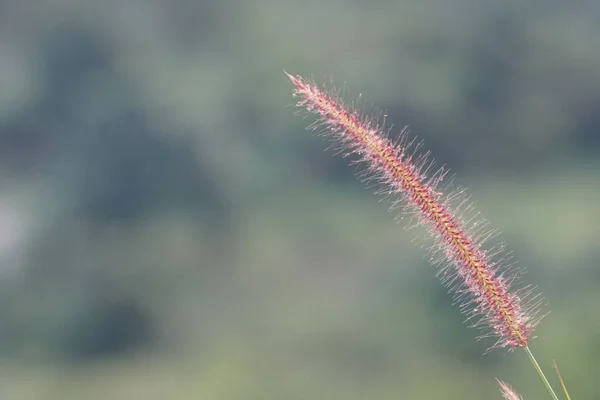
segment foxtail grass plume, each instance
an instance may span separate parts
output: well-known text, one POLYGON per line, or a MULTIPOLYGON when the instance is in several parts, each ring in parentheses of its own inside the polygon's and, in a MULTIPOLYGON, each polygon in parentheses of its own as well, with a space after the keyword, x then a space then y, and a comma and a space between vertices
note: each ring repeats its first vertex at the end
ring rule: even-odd
POLYGON ((500 387, 500 390, 505 400, 523 400, 523 398, 519 395, 506 383, 502 381, 497 379, 497 381, 500 387))
POLYGON ((520 273, 511 266, 502 245, 484 248, 484 243, 495 235, 495 231, 488 230, 486 221, 474 214, 470 203, 463 189, 455 189, 444 193, 440 187, 448 172, 443 167, 435 171, 429 153, 420 152, 420 146, 410 139, 406 128, 395 142, 389 139, 384 119, 365 117, 355 105, 346 105, 335 89, 326 87, 285 72, 295 87, 294 94, 299 100, 297 106, 318 118, 308 129, 316 130, 330 138, 344 156, 354 156, 358 159, 354 162, 366 166, 363 177, 367 181, 373 180, 382 186, 381 193, 393 196, 392 210, 401 207, 404 211, 402 215, 408 214, 415 217, 416 225, 426 226, 433 240, 431 262, 439 268, 439 276, 456 298, 470 325, 482 329, 482 337, 492 336, 497 340, 490 348, 503 347, 511 348, 527 346, 539 318, 540 297, 532 295, 530 286, 516 290, 512 289, 520 273), (476 217, 467 219, 466 214, 476 217))

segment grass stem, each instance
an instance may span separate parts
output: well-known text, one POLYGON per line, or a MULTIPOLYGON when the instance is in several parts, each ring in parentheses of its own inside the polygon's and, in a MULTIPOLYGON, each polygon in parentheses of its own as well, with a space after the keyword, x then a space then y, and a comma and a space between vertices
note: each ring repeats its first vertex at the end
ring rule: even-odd
POLYGON ((555 400, 559 400, 559 399, 548 380, 545 375, 539 364, 531 351, 527 345, 524 349, 537 372, 551 396, 555 400))

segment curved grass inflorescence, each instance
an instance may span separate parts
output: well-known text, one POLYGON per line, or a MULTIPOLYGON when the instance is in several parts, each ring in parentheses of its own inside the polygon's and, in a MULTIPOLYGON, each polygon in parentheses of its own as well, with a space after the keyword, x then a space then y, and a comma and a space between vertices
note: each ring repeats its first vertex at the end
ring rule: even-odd
POLYGON ((445 194, 439 185, 447 177, 447 170, 441 168, 431 174, 434 165, 429 153, 419 154, 420 145, 409 139, 408 132, 405 128, 396 142, 389 139, 385 121, 362 116, 355 106, 347 106, 335 90, 319 86, 298 76, 286 73, 295 87, 294 96, 299 98, 297 105, 319 118, 308 128, 320 131, 337 144, 344 156, 353 155, 358 158, 355 162, 366 166, 363 176, 366 180, 374 180, 381 184, 383 194, 397 197, 390 209, 402 207, 405 213, 415 217, 417 224, 425 226, 433 239, 431 262, 438 266, 440 278, 454 295, 462 310, 466 314, 469 325, 482 329, 482 337, 493 336, 497 340, 490 348, 505 347, 509 348, 526 347, 541 316, 539 312, 541 298, 532 294, 532 287, 513 289, 520 274, 508 261, 508 256, 501 244, 487 249, 483 244, 497 233, 487 228, 487 222, 474 213, 465 191, 457 188, 445 194), (467 213, 474 216, 467 219, 467 213))

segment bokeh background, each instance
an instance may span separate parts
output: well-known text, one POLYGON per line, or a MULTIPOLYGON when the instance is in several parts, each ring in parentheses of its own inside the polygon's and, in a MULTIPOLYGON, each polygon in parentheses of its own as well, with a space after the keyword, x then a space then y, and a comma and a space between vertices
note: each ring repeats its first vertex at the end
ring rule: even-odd
POLYGON ((467 186, 478 207, 499 231, 521 267, 528 270, 525 280, 546 293, 550 314, 539 327, 532 347, 551 376, 551 360, 556 359, 575 399, 600 398, 600 246, 600 23, 600 2, 595 1, 339 0, 120 0, 2 0, 0 6, 0 398, 9 400, 48 399, 464 399, 500 398, 494 376, 512 383, 528 400, 547 396, 523 352, 497 351, 483 355, 490 342, 476 341, 430 266, 426 250, 410 242, 423 231, 405 231, 386 211, 387 206, 355 179, 355 169, 326 149, 328 143, 303 130, 312 120, 294 116, 292 87, 282 70, 337 83, 351 100, 362 92, 366 111, 385 110, 396 132, 406 124, 456 175, 457 185, 467 186))

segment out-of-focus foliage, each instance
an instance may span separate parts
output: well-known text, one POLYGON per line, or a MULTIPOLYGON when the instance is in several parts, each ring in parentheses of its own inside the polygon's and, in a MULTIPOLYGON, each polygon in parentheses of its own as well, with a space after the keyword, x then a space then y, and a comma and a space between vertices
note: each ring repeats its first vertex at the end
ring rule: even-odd
POLYGON ((545 291, 552 313, 541 325, 533 347, 545 367, 556 357, 574 398, 600 397, 598 385, 587 377, 600 368, 599 260, 600 86, 600 2, 486 2, 466 0, 354 1, 229 0, 53 1, 11 0, 0 2, 0 396, 9 399, 305 399, 492 398, 497 392, 494 376, 510 383, 527 398, 542 398, 543 390, 523 353, 482 355, 488 344, 476 341, 427 262, 426 251, 410 244, 415 232, 405 232, 357 181, 347 161, 323 150, 328 144, 303 130, 308 122, 293 115, 291 87, 282 70, 349 85, 348 101, 363 93, 366 112, 384 108, 394 133, 407 123, 439 160, 458 173, 457 184, 468 186, 480 209, 502 232, 517 261, 529 272, 524 279, 545 291))

